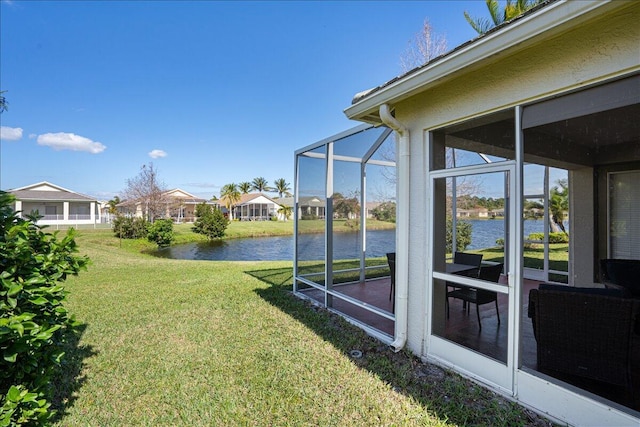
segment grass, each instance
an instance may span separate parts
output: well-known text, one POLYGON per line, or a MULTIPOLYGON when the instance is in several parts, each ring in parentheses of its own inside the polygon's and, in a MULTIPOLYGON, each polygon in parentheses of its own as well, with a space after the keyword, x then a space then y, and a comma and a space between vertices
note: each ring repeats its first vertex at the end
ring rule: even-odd
POLYGON ((406 352, 395 353, 340 318, 291 296, 291 262, 228 262, 159 259, 140 253, 135 242, 118 241, 109 231, 81 231, 77 239, 82 252, 93 260, 89 270, 67 280, 69 294, 67 305, 81 324, 81 333, 68 349, 64 367, 56 379, 58 418, 56 426, 174 425, 399 425, 440 426, 463 425, 548 425, 543 419, 449 371, 423 363, 406 352), (363 358, 355 359, 349 356, 352 349, 362 350, 363 358))

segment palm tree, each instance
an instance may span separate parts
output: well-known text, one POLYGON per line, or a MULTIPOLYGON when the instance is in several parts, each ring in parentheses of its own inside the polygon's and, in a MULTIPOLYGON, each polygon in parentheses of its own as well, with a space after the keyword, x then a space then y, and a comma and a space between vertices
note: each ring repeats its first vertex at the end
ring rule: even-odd
POLYGON ((7 91, 0 91, 0 113, 1 113, 8 110, 8 103, 6 100, 5 96, 3 94, 7 91))
POLYGON ((221 190, 221 199, 223 199, 226 208, 229 213, 229 219, 233 221, 233 206, 240 200, 241 196, 240 192, 238 189, 238 185, 234 183, 230 183, 223 186, 221 190))
POLYGON ((257 191, 261 193, 266 191, 270 191, 271 189, 272 188, 268 187, 268 183, 266 179, 262 177, 258 177, 253 179, 252 184, 252 188, 257 191))
POLYGON ((121 201, 119 197, 120 196, 115 196, 115 197, 107 202, 108 207, 109 206, 108 210, 109 214, 115 215, 119 212, 117 210, 117 206, 121 201))
POLYGON ((289 183, 286 182, 284 178, 279 178, 274 181, 275 191, 277 191, 279 195, 280 198, 282 198, 283 194, 290 198, 291 194, 289 190, 290 190, 289 183))
POLYGON ((554 225, 559 229, 566 234, 568 234, 563 224, 564 213, 569 210, 568 197, 568 184, 566 179, 561 179, 555 182, 559 185, 553 187, 550 191, 549 209, 553 226, 554 225))
POLYGON ((512 19, 518 16, 539 4, 545 0, 507 0, 503 11, 501 10, 498 0, 485 0, 491 19, 483 18, 472 18, 465 10, 464 16, 467 21, 478 34, 483 34, 492 28, 512 19))
POLYGON ((247 194, 251 191, 252 187, 252 184, 249 182, 244 181, 246 182, 241 182, 238 186, 239 191, 243 194, 247 194))
POLYGON ((293 211, 293 207, 291 206, 285 205, 281 205, 277 212, 282 215, 283 215, 285 221, 286 221, 290 218, 293 211))

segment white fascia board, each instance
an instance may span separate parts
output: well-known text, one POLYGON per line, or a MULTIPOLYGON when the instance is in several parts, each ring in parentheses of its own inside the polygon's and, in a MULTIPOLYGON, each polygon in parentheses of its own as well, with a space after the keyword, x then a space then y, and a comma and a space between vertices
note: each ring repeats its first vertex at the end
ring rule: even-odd
POLYGON ((552 3, 537 12, 519 19, 508 25, 501 30, 483 37, 431 64, 383 88, 344 110, 345 115, 350 119, 362 120, 366 117, 377 116, 379 106, 385 103, 393 104, 452 78, 472 66, 487 61, 495 61, 494 56, 512 49, 519 50, 525 48, 532 39, 543 33, 549 38, 579 24, 595 10, 600 13, 622 6, 629 5, 628 1, 597 0, 581 1, 564 0, 552 3), (572 20, 570 27, 562 25, 572 20))

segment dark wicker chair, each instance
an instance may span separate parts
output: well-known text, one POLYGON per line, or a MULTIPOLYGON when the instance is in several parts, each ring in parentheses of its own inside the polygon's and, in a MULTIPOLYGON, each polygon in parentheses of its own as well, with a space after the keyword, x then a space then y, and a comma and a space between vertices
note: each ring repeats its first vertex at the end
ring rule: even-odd
POLYGON ((454 264, 461 264, 470 265, 478 267, 477 269, 467 271, 463 275, 471 277, 477 277, 479 273, 483 255, 481 254, 477 254, 461 252, 454 252, 454 264))
MULTIPOLYGON (((396 256, 395 251, 391 253, 387 253, 386 255, 390 271, 390 294, 389 299, 392 300, 395 295, 395 281, 396 271, 395 266, 396 256)), ((395 312, 395 301, 393 301, 392 306, 392 312, 395 312)))
MULTIPOLYGON (((477 268, 464 271, 456 274, 470 277, 477 278, 479 273, 483 255, 479 254, 460 252, 455 252, 453 260, 454 264, 463 264, 477 267, 477 268)), ((446 282, 446 291, 445 300, 447 315, 448 318, 449 308, 449 303, 448 299, 451 292, 461 289, 461 288, 457 283, 446 282)), ((465 300, 463 307, 466 309, 467 305, 465 300)))
MULTIPOLYGON (((498 324, 500 324, 499 308, 497 298, 497 293, 493 291, 466 287, 462 287, 447 294, 447 301, 449 297, 460 299, 467 303, 472 303, 476 304, 476 312, 480 330, 482 329, 482 326, 479 311, 479 306, 488 303, 495 302, 498 324)), ((487 266, 481 266, 478 279, 498 283, 503 269, 504 263, 487 266)), ((449 315, 449 304, 447 303, 447 318, 449 315)))
POLYGON ((632 354, 634 336, 638 329, 638 319, 640 311, 640 301, 619 296, 607 289, 575 288, 564 286, 541 285, 540 289, 532 289, 529 294, 529 316, 532 320, 535 338, 537 343, 537 358, 538 370, 549 374, 560 373, 593 380, 624 387, 633 402, 632 369, 632 361, 640 356, 632 354))

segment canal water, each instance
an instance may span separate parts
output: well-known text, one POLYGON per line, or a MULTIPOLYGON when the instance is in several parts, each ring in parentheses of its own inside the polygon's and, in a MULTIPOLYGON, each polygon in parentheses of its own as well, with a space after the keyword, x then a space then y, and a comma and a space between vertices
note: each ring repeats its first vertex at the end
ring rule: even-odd
MULTIPOLYGON (((178 245, 158 250, 156 256, 175 259, 253 261, 293 260, 294 243, 293 236, 276 236, 274 237, 260 237, 178 245)), ((467 249, 471 250, 496 246, 496 239, 502 237, 504 233, 504 220, 500 219, 492 220, 469 220, 473 227, 471 244, 467 249)), ((395 230, 372 230, 367 232, 367 257, 382 257, 387 252, 395 252, 395 230)), ((357 231, 353 233, 335 233, 333 237, 334 259, 356 258, 360 252, 360 235, 357 231)), ((324 256, 324 234, 306 234, 301 236, 299 252, 301 259, 310 260, 321 260, 324 256)), ((524 220, 525 237, 531 233, 543 231, 543 220, 524 220)))

